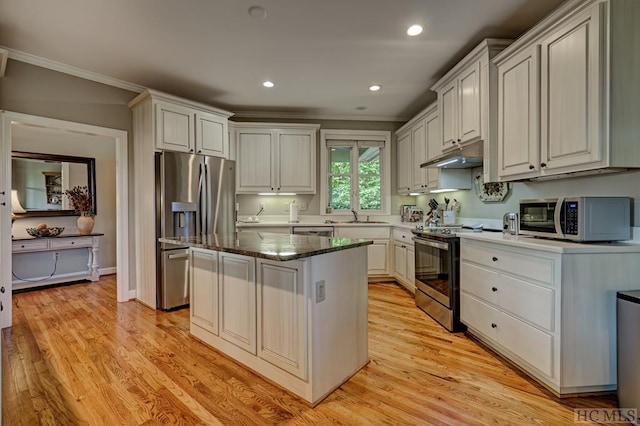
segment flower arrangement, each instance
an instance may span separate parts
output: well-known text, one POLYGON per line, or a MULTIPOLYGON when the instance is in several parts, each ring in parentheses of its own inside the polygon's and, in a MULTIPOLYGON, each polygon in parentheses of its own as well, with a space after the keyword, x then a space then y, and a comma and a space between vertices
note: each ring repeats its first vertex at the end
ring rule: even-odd
POLYGON ((74 211, 81 216, 94 216, 93 209, 93 201, 91 193, 89 191, 87 186, 75 186, 70 190, 66 190, 65 194, 68 198, 71 204, 74 211))

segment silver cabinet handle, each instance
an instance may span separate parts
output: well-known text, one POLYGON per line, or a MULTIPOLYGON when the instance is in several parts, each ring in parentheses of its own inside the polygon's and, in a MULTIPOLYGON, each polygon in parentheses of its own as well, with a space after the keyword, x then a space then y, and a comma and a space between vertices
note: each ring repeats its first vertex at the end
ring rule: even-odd
POLYGON ((174 260, 175 259, 184 259, 188 258, 188 254, 172 254, 168 256, 168 259, 174 260))

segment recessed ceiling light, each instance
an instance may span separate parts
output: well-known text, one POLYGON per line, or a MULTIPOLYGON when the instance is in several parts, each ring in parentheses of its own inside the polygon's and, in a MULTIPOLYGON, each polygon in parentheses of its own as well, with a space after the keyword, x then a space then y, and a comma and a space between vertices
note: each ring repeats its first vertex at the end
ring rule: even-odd
POLYGON ((417 25, 412 25, 412 26, 408 28, 407 33, 410 36, 416 36, 423 32, 423 27, 419 25, 415 24, 417 25))
POLYGON ((376 84, 369 86, 369 90, 372 91, 379 91, 381 88, 381 86, 376 84))
POLYGON ((271 81, 265 81, 262 83, 264 87, 269 88, 271 88, 275 86, 275 84, 271 81))
POLYGON ((249 15, 253 18, 258 19, 265 19, 267 15, 267 10, 260 6, 253 6, 248 9, 248 11, 249 15))

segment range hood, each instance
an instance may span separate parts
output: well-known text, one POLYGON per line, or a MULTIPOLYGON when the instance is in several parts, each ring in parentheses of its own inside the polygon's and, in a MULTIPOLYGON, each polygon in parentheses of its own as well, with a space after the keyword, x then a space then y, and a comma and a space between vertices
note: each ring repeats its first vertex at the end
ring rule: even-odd
POLYGON ((483 141, 479 141, 460 149, 455 150, 442 155, 420 165, 421 168, 439 168, 458 169, 478 167, 483 165, 483 141))

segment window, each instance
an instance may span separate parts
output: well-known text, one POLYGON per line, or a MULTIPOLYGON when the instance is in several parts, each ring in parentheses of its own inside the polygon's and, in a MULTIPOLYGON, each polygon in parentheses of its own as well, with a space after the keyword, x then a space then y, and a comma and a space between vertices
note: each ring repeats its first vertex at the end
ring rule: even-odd
POLYGON ((322 176, 321 201, 327 208, 327 212, 338 214, 348 213, 352 210, 366 214, 389 214, 389 150, 385 148, 391 133, 382 131, 369 132, 365 131, 350 131, 322 130, 321 135, 321 158, 322 176))

